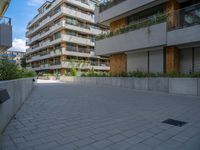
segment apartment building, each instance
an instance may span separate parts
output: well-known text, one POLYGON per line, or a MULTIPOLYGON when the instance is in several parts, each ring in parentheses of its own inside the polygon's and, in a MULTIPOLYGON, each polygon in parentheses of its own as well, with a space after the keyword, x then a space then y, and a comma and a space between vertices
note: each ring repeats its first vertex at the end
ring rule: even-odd
POLYGON ((73 68, 75 68, 82 72, 90 70, 101 71, 110 71, 109 63, 109 59, 106 57, 102 57, 96 56, 94 51, 95 41, 95 37, 99 34, 103 33, 106 29, 105 26, 96 26, 94 19, 94 14, 96 1, 92 0, 54 0, 52 1, 46 1, 38 10, 38 14, 34 18, 27 26, 28 31, 27 31, 26 35, 28 39, 27 44, 29 47, 26 54, 27 56, 27 68, 34 70, 39 73, 39 72, 52 73, 57 73, 64 74, 68 72, 73 68))
POLYGON ((184 73, 200 72, 200 0, 110 0, 99 5, 96 9, 95 15, 96 17, 96 22, 110 27, 110 32, 98 36, 95 50, 97 55, 104 56, 110 56, 110 61, 111 73, 118 74, 122 72, 131 71, 157 72, 166 73, 173 71, 184 73))
POLYGON ((10 48, 11 46, 12 48, 12 31, 11 18, 5 17, 4 15, 10 3, 10 0, 1 0, 0 3, 0 52, 2 52, 10 48))

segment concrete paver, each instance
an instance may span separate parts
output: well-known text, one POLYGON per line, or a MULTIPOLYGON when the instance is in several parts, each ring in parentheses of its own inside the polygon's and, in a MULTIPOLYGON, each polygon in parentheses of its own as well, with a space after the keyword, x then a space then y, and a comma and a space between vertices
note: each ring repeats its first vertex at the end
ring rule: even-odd
POLYGON ((174 149, 181 150, 188 147, 192 150, 200 150, 200 144, 198 139, 200 136, 200 97, 171 95, 160 93, 138 91, 114 87, 98 86, 88 86, 62 83, 54 81, 44 81, 40 80, 32 93, 21 109, 16 115, 16 119, 12 120, 8 127, 0 137, 0 150, 16 150, 61 149, 66 150, 91 149, 96 150, 100 149, 105 150, 121 150, 125 149, 152 150, 166 149, 169 150, 174 149), (170 118, 188 122, 184 127, 175 127, 161 122, 170 118))

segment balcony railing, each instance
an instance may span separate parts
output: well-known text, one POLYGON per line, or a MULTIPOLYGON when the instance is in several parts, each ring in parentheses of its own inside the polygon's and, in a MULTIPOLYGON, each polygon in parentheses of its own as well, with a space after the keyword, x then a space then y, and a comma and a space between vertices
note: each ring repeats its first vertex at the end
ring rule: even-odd
POLYGON ((129 25, 119 29, 115 31, 104 34, 99 34, 101 35, 96 36, 96 40, 100 40, 111 37, 122 34, 136 30, 142 28, 150 26, 161 23, 166 21, 167 17, 167 15, 165 14, 158 14, 156 15, 155 15, 148 19, 143 20, 133 23, 129 24, 129 25))
POLYGON ((99 6, 99 11, 102 12, 116 5, 117 5, 122 2, 127 1, 125 0, 114 0, 110 1, 112 0, 107 0, 106 2, 102 2, 99 6))
POLYGON ((11 18, 5 17, 0 17, 0 24, 11 25, 11 18))
POLYGON ((192 5, 192 6, 181 9, 174 12, 168 15, 168 29, 169 31, 183 28, 192 26, 197 25, 199 25, 200 23, 200 3, 198 4, 192 5))

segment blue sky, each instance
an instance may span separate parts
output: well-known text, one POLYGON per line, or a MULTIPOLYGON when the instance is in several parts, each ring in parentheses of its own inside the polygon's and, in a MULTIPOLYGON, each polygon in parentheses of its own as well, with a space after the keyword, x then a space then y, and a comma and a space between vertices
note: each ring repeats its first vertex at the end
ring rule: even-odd
POLYGON ((13 48, 11 49, 16 50, 23 51, 26 49, 25 44, 25 39, 26 26, 29 21, 37 14, 37 8, 46 0, 11 0, 10 6, 9 7, 5 15, 6 16, 12 18, 13 32, 13 48))

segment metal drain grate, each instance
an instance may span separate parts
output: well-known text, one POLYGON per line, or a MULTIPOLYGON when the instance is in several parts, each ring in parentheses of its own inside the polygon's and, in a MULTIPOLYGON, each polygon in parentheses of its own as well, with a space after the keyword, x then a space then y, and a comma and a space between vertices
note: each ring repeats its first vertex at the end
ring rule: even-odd
POLYGON ((186 124, 188 123, 186 122, 172 119, 168 119, 162 122, 163 123, 164 123, 176 126, 181 127, 185 125, 186 124))

